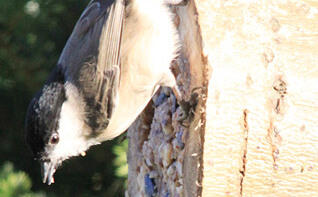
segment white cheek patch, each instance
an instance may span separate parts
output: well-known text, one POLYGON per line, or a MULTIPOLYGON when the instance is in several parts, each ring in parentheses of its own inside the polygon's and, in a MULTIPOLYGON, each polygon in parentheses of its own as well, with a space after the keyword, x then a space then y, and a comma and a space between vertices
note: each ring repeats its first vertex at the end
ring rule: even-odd
POLYGON ((51 158, 62 159, 66 159, 70 157, 79 155, 86 151, 89 147, 98 143, 95 139, 88 139, 85 135, 86 131, 83 116, 84 118, 83 112, 82 114, 80 103, 76 102, 76 100, 73 95, 69 95, 68 100, 63 103, 60 114, 59 126, 58 130, 59 138, 59 143, 55 145, 53 153, 51 158))

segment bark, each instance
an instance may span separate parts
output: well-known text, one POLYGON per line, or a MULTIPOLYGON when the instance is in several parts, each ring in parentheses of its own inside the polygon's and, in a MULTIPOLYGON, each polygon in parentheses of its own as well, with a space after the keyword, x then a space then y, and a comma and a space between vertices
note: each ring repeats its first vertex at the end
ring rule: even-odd
POLYGON ((181 112, 169 90, 163 89, 128 131, 130 142, 128 157, 129 167, 128 192, 129 196, 284 196, 318 196, 318 78, 318 2, 310 0, 270 0, 258 1, 236 0, 194 0, 184 7, 175 8, 177 15, 176 21, 183 44, 181 56, 173 65, 183 91, 185 99, 189 99, 192 89, 196 87, 207 87, 200 90, 199 102, 193 119, 185 122, 188 126, 183 126, 176 120, 181 112))

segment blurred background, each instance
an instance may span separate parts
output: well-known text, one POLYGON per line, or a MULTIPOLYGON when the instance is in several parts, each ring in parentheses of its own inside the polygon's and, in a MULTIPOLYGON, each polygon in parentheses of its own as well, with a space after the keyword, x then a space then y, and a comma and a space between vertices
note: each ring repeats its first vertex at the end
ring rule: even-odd
POLYGON ((37 90, 41 88, 51 70, 55 65, 64 46, 77 20, 89 1, 85 0, 0 0, 0 197, 15 197, 19 196, 28 197, 61 196, 65 197, 72 196, 105 196, 110 197, 124 195, 127 172, 126 157, 127 141, 123 135, 113 140, 91 148, 85 157, 79 157, 71 159, 65 162, 55 175, 55 184, 48 186, 42 183, 39 163, 33 160, 32 156, 25 143, 23 130, 25 113, 30 100, 37 90))

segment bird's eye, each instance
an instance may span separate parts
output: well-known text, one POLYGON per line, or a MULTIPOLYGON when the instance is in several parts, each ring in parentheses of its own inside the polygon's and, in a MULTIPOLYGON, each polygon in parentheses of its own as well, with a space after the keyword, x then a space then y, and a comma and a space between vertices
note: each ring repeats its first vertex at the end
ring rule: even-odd
POLYGON ((57 144, 59 142, 59 138, 58 134, 53 134, 50 139, 50 144, 57 144))

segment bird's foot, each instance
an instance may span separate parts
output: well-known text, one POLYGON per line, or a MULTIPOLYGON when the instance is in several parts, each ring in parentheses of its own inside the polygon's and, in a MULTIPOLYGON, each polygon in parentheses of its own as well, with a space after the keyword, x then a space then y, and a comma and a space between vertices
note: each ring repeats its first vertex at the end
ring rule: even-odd
POLYGON ((191 120, 193 118, 197 104, 198 104, 198 100, 199 94, 197 91, 198 90, 202 90, 202 88, 200 87, 196 87, 198 88, 194 88, 191 92, 191 95, 189 100, 183 100, 185 99, 178 100, 178 103, 180 107, 181 111, 181 113, 179 113, 179 115, 177 119, 183 126, 188 127, 183 123, 187 120, 191 120))

